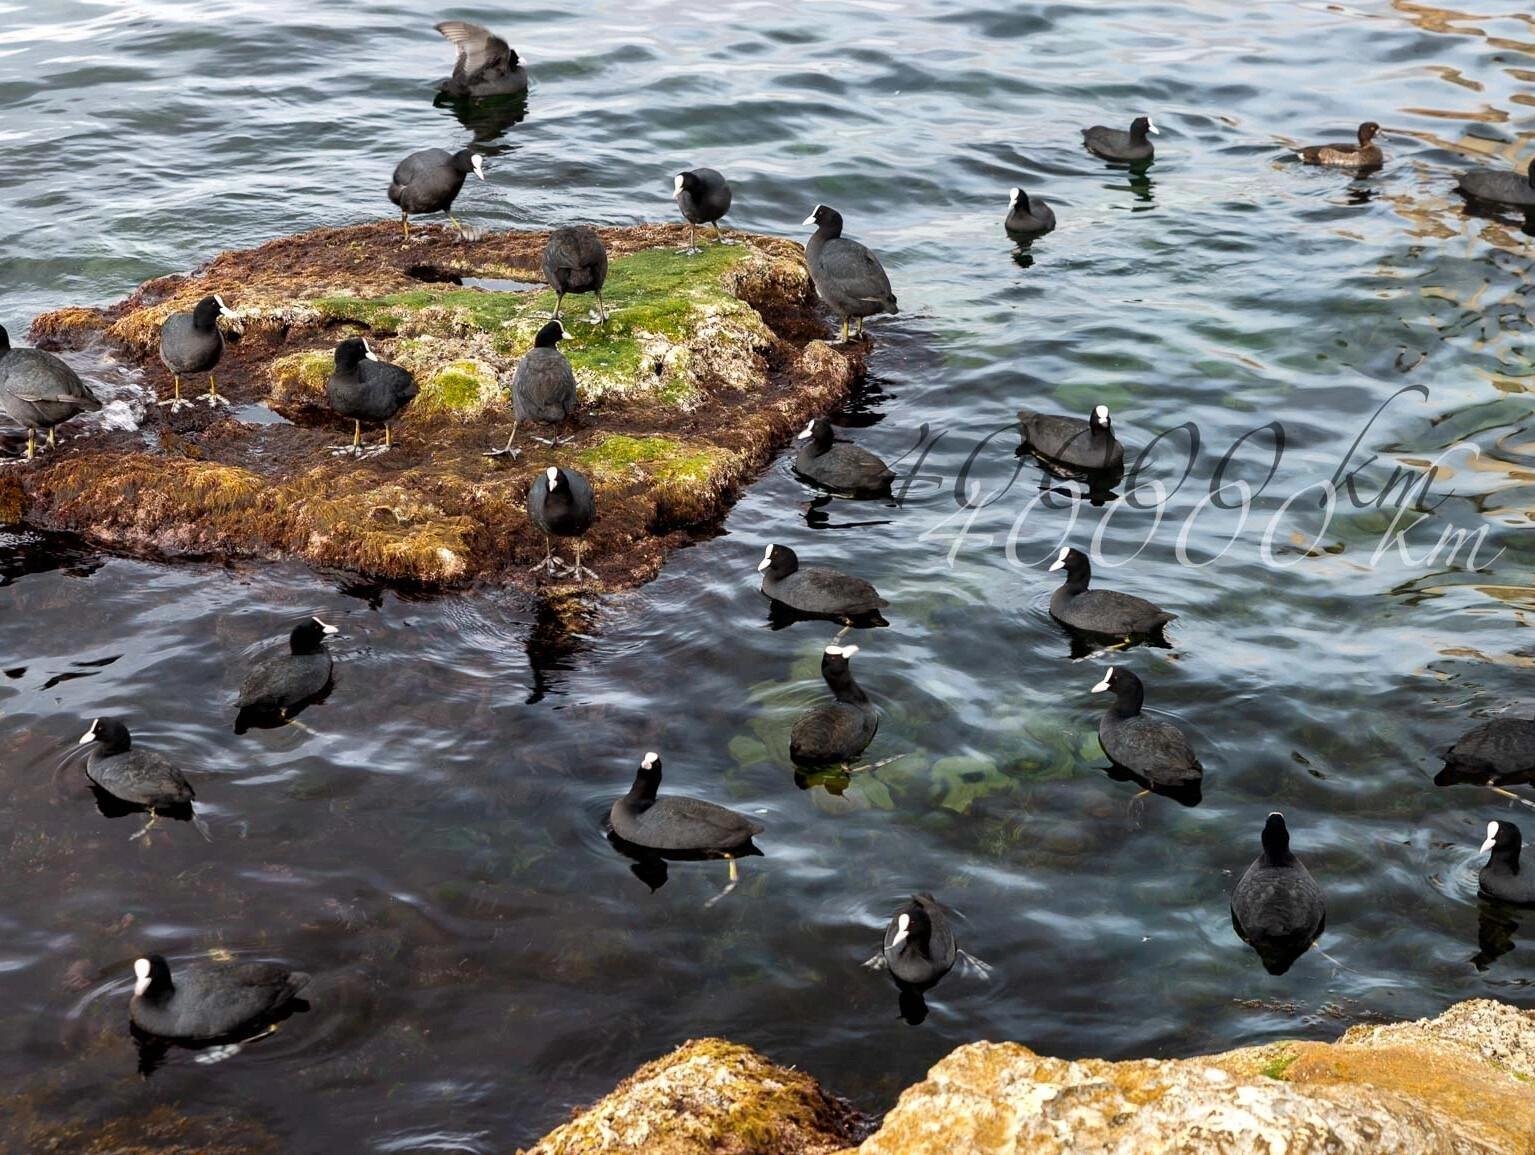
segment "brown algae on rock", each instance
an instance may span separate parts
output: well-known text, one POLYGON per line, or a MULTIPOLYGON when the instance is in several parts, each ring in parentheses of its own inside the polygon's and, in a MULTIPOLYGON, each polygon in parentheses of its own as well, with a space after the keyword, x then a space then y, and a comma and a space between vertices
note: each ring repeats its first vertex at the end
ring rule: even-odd
POLYGON ((159 278, 106 310, 66 309, 37 318, 33 337, 47 346, 80 348, 101 340, 139 368, 151 389, 166 391, 170 381, 155 355, 160 321, 214 291, 238 310, 217 381, 236 407, 264 403, 287 422, 243 423, 226 410, 201 407, 173 415, 150 405, 145 430, 78 435, 0 482, 0 520, 77 533, 119 553, 163 557, 293 557, 382 579, 429 586, 498 581, 527 586, 544 543, 525 519, 524 498, 532 476, 551 463, 586 471, 596 487, 599 516, 587 552, 606 589, 626 588, 654 577, 666 553, 719 520, 736 494, 808 418, 833 406, 862 374, 861 347, 826 345, 800 248, 789 241, 748 235, 690 257, 679 252, 682 225, 601 229, 612 263, 605 294, 611 320, 599 327, 578 300, 567 301, 565 351, 576 374, 581 404, 561 433, 574 439, 554 449, 518 436, 523 455, 511 463, 482 456, 504 440, 512 419, 505 384, 554 304, 554 294, 535 286, 501 292, 465 280, 534 281, 546 233, 499 233, 462 245, 447 230, 429 229, 407 246, 385 223, 284 237, 256 249, 222 254, 195 275, 159 278), (410 369, 422 390, 395 425, 395 449, 364 461, 331 456, 328 447, 350 440, 350 429, 324 403, 335 343, 362 334, 379 357, 410 369))

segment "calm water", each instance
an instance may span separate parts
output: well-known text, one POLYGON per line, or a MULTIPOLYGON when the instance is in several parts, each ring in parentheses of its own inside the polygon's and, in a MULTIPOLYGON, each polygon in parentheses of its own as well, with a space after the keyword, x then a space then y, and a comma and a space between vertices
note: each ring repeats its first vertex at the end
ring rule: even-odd
POLYGON ((737 227, 789 234, 820 200, 884 256, 904 313, 877 323, 872 382, 838 421, 915 477, 902 507, 840 503, 808 525, 804 491, 780 463, 746 494, 717 537, 675 556, 658 582, 605 604, 574 637, 537 609, 495 594, 418 600, 293 566, 155 566, 0 533, 0 1078, 28 1097, 27 1122, 142 1112, 161 1104, 250 1115, 294 1150, 501 1150, 532 1139, 649 1058, 688 1037, 720 1032, 811 1071, 873 1111, 959 1042, 1007 1038, 1062 1055, 1174 1055, 1292 1035, 1332 1036, 1351 1020, 1425 1015, 1472 995, 1532 1001, 1535 926, 1510 930, 1475 898, 1476 847, 1488 818, 1535 819, 1487 791, 1433 787, 1436 753, 1473 719, 1528 704, 1531 596, 1528 240, 1517 222, 1468 216, 1448 190, 1470 155, 1526 161, 1535 28, 1528 18, 1450 20, 1422 4, 1236 5, 1214 0, 976 7, 963 3, 590 3, 576 11, 212 2, 0 4, 0 285, 13 333, 41 309, 117 299, 142 280, 281 233, 387 215, 387 173, 403 152, 470 136, 431 96, 451 57, 430 26, 448 14, 492 22, 521 50, 535 77, 527 119, 489 143, 491 184, 470 186, 461 215, 496 228, 669 218, 671 173, 710 163, 734 180, 737 227), (886 715, 872 757, 907 756, 837 793, 796 787, 786 759, 791 720, 825 694, 815 671, 829 628, 769 629, 753 566, 770 538, 876 580, 894 625, 863 637, 855 669, 886 715), (130 960, 149 950, 282 958, 315 973, 311 1011, 227 1063, 204 1067, 179 1052, 146 1082, 125 1029, 130 960), (654 894, 602 838, 601 819, 648 748, 665 756, 667 787, 744 808, 769 827, 736 892, 714 906, 724 867, 680 863, 654 894), (1040 472, 1012 457, 1019 404, 1083 411, 1099 401, 1136 447, 1165 430, 1137 507, 1039 499, 1040 472), (1275 979, 1231 933, 1226 898, 1275 806, 1328 896, 1326 947, 1275 979), (74 740, 97 714, 118 714, 193 776, 214 841, 175 823, 141 844, 91 804, 74 740), (1208 767, 1203 803, 1190 809, 1107 778, 1092 732, 1104 701, 1086 692, 1113 659, 1142 673, 1151 706, 1185 725, 1208 767), (1171 648, 1079 661, 1045 612, 1054 549, 1101 534, 1099 580, 1179 611, 1171 648), (246 662, 308 611, 341 624, 336 691, 294 728, 233 736, 231 702, 246 662), (989 982, 954 974, 930 995, 927 1022, 906 1026, 887 980, 862 968, 890 911, 912 889, 931 889, 957 914, 960 944, 995 968, 989 982), (1348 137, 1366 117, 1387 125, 1387 169, 1366 181, 1289 164, 1282 143, 1348 137), (1149 174, 1109 169, 1080 151, 1077 127, 1144 112, 1163 128, 1149 174), (1371 505, 1392 472, 1439 460, 1431 520, 1394 544, 1395 500, 1371 505), (1062 226, 1026 255, 1002 235, 1008 186, 1018 182, 1054 203, 1062 226), (1251 430, 1221 479, 1260 486, 1282 432, 1283 457, 1248 514, 1207 501, 1221 456, 1251 430), (1324 525, 1312 487, 1269 532, 1282 501, 1335 475, 1357 439, 1350 470, 1374 457, 1324 525), (1434 546, 1445 526, 1483 530, 1478 571, 1434 546), (1197 430, 1193 471, 1156 515, 1149 483, 1175 486, 1197 430))

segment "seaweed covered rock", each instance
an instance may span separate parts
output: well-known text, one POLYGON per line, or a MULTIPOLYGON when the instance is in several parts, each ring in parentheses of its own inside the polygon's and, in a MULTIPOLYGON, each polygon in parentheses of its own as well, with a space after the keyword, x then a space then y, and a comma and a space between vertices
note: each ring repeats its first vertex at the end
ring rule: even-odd
POLYGON ((691 1040, 667 1055, 644 1065, 602 1100, 541 1139, 526 1155, 613 1155, 642 1152, 646 1155, 829 1155, 857 1142, 864 1119, 843 1102, 826 1094, 809 1075, 777 1066, 751 1049, 719 1039, 691 1040))
POLYGON ((382 223, 307 233, 219 256, 195 274, 158 278, 108 309, 67 308, 36 319, 32 338, 48 348, 105 352, 132 371, 116 390, 139 427, 79 424, 56 451, 0 474, 0 523, 73 532, 118 553, 160 557, 293 557, 386 580, 436 587, 486 580, 526 584, 543 545, 522 514, 529 480, 549 464, 571 464, 593 478, 600 517, 590 536, 590 559, 606 588, 628 588, 654 576, 667 552, 719 521, 736 494, 809 417, 835 404, 864 371, 856 348, 827 346, 800 248, 789 241, 754 236, 689 257, 680 253, 683 225, 601 229, 610 257, 607 324, 567 309, 565 351, 576 373, 580 406, 557 449, 529 440, 513 463, 482 456, 504 441, 512 419, 506 391, 514 368, 553 306, 554 294, 535 282, 546 233, 495 233, 464 245, 444 229, 425 229, 409 245, 382 223), (324 392, 337 342, 362 334, 379 357, 410 370, 421 392, 395 426, 395 449, 362 461, 330 455, 329 446, 350 439, 350 426, 329 412, 324 392), (146 402, 171 383, 156 354, 160 322, 214 292, 236 310, 217 384, 233 406, 171 414, 146 402))

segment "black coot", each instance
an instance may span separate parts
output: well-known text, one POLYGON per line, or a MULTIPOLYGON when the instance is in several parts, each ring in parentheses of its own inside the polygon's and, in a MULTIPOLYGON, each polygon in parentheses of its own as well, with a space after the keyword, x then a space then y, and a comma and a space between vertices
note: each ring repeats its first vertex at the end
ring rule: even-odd
POLYGON ((596 295, 600 323, 605 323, 606 316, 602 293, 608 270, 608 256, 604 245, 595 229, 587 225, 560 228, 551 233, 543 254, 542 265, 546 281, 558 296, 551 318, 559 318, 566 293, 584 294, 590 292, 596 295))
POLYGON ((248 674, 242 683, 237 702, 241 717, 236 724, 236 733, 243 732, 252 717, 275 716, 282 720, 325 693, 331 682, 333 662, 324 645, 325 638, 339 631, 314 616, 298 624, 290 633, 288 651, 273 654, 259 662, 248 674))
POLYGON ((1535 212, 1535 161, 1528 166, 1526 177, 1515 172, 1500 170, 1480 169, 1464 172, 1458 179, 1457 190, 1470 199, 1494 206, 1519 209, 1528 212, 1535 212))
MULTIPOLYGON (((521 451, 512 447, 519 424, 524 420, 550 425, 564 421, 574 412, 577 402, 576 382, 569 362, 557 346, 558 341, 569 336, 559 320, 551 320, 536 333, 534 345, 519 361, 512 383, 514 424, 504 449, 488 452, 486 456, 519 456, 521 451)), ((563 440, 537 438, 545 444, 556 446, 563 440)))
POLYGON ((1535 905, 1535 871, 1520 869, 1521 833, 1517 826, 1507 821, 1493 821, 1488 824, 1486 838, 1480 849, 1484 852, 1490 852, 1490 857, 1479 873, 1479 886, 1482 894, 1507 902, 1526 905, 1535 905))
POLYGON ((1165 612, 1153 603, 1141 598, 1112 591, 1090 589, 1091 563, 1085 554, 1073 548, 1064 548, 1049 568, 1051 572, 1064 569, 1067 578, 1051 597, 1050 614, 1069 628, 1101 636, 1131 639, 1156 637, 1177 615, 1165 612))
POLYGON ((388 198, 401 209, 404 238, 409 239, 409 217, 414 214, 446 212, 454 226, 463 234, 463 227, 450 210, 468 174, 472 171, 481 181, 485 179, 482 157, 466 148, 452 154, 443 149, 433 148, 412 153, 399 163, 394 171, 388 190, 388 198))
POLYGON ((1378 168, 1383 164, 1383 155, 1379 146, 1373 143, 1374 139, 1381 130, 1376 122, 1368 121, 1359 125, 1357 132, 1357 144, 1329 144, 1310 146, 1298 150, 1297 154, 1305 164, 1359 169, 1378 168))
POLYGON ((731 188, 721 173, 711 168, 700 168, 678 174, 674 179, 674 197, 684 218, 689 222, 689 241, 688 252, 696 252, 696 225, 712 223, 718 240, 724 240, 718 222, 730 208, 732 197, 731 188))
POLYGON ((1006 231, 1016 237, 1030 237, 1042 235, 1051 231, 1056 227, 1055 215, 1049 205, 1037 200, 1032 200, 1022 188, 1015 187, 1010 190, 1009 210, 1005 220, 1006 231))
POLYGON ((743 852, 754 836, 763 832, 763 826, 732 810, 704 800, 672 795, 656 797, 662 778, 662 763, 658 753, 650 752, 644 758, 628 794, 613 803, 609 815, 610 826, 620 839, 638 848, 662 852, 695 852, 726 857, 743 852))
POLYGON ((577 471, 551 466, 538 474, 530 489, 526 504, 528 516, 533 525, 544 533, 546 540, 546 559, 533 567, 554 575, 565 564, 553 554, 551 535, 576 538, 575 563, 571 573, 577 581, 587 578, 596 579, 597 575, 581 563, 585 535, 595 519, 595 503, 593 490, 588 479, 577 471))
POLYGON ((367 452, 370 456, 385 452, 392 447, 390 423, 420 391, 411 374, 400 366, 378 360, 363 338, 349 338, 339 343, 335 350, 334 370, 327 383, 326 393, 332 412, 354 421, 354 440, 351 445, 333 447, 336 453, 362 456, 361 423, 365 421, 384 424, 384 443, 367 452))
POLYGON ((283 1010, 309 982, 311 976, 269 963, 221 964, 192 964, 180 967, 174 977, 166 960, 158 954, 139 958, 134 965, 136 980, 129 1007, 132 1024, 143 1032, 164 1039, 202 1041, 232 1037, 259 1026, 283 1010))
POLYGON ((946 914, 931 894, 917 894, 891 918, 884 936, 883 958, 891 974, 898 982, 922 990, 932 987, 953 968, 959 952, 946 914))
POLYGON ((799 435, 799 439, 807 442, 797 454, 794 465, 797 472, 826 489, 855 497, 877 497, 889 494, 895 474, 879 457, 856 445, 836 441, 831 423, 824 418, 815 418, 799 435))
POLYGON ((850 658, 860 650, 856 645, 845 646, 831 645, 825 648, 821 664, 821 672, 836 701, 816 707, 800 716, 792 728, 790 742, 790 757, 797 766, 808 767, 846 765, 863 752, 874 738, 879 724, 879 713, 850 673, 850 658))
POLYGON ((0 325, 0 409, 29 432, 26 457, 30 461, 36 453, 36 430, 47 429, 49 447, 56 445, 54 427, 82 413, 98 411, 103 407, 75 372, 60 358, 36 348, 12 348, 6 329, 0 325))
POLYGON ((843 220, 839 212, 819 204, 803 224, 817 226, 806 246, 806 259, 816 291, 842 319, 841 341, 848 341, 849 318, 857 318, 859 337, 863 332, 863 318, 877 314, 898 312, 897 301, 887 276, 877 257, 863 245, 842 236, 843 220))
POLYGON ((212 407, 225 400, 216 390, 214 370, 222 355, 224 343, 218 324, 219 317, 235 316, 218 295, 209 295, 201 299, 191 312, 171 314, 162 324, 160 336, 160 359, 173 376, 174 384, 173 398, 157 402, 174 412, 191 403, 182 400, 180 393, 180 375, 207 371, 209 375, 208 392, 203 399, 212 407))
POLYGON ((179 769, 157 753, 133 747, 129 729, 119 720, 97 718, 79 740, 78 745, 93 745, 86 762, 86 775, 97 788, 121 802, 151 813, 150 821, 133 838, 146 835, 159 816, 187 819, 192 817, 193 789, 179 769))
POLYGON ((1100 720, 1098 734, 1104 751, 1114 763, 1156 787, 1185 789, 1201 781, 1203 770, 1185 735, 1174 725, 1142 713, 1144 690, 1141 680, 1128 669, 1114 667, 1091 689, 1095 692, 1111 691, 1116 699, 1100 720))
POLYGON ((1285 973, 1297 958, 1315 943, 1325 928, 1325 905, 1322 892, 1308 870, 1290 851, 1288 831, 1283 816, 1277 812, 1269 814, 1261 837, 1262 851, 1240 879, 1231 896, 1232 924, 1238 936, 1256 950, 1266 969, 1276 975, 1285 973))
POLYGON ((761 591, 770 598, 801 614, 851 623, 885 624, 878 612, 889 604, 868 581, 830 569, 816 567, 801 569, 796 553, 787 546, 769 545, 757 568, 762 575, 761 591))
POLYGON ((1064 415, 1043 414, 1027 409, 1018 410, 1018 418, 1025 448, 1047 462, 1090 474, 1123 472, 1124 449, 1115 436, 1108 406, 1096 405, 1087 419, 1064 415))
POLYGON ((526 92, 528 85, 527 75, 515 50, 504 40, 483 26, 460 20, 450 20, 437 23, 434 28, 456 48, 457 54, 452 75, 438 82, 439 90, 455 99, 508 96, 526 92))
POLYGON ((1111 161, 1133 163, 1151 161, 1154 156, 1154 147, 1147 135, 1160 135, 1149 117, 1141 116, 1133 120, 1128 131, 1118 130, 1103 126, 1095 126, 1082 130, 1085 148, 1096 155, 1111 161))
POLYGON ((1435 778, 1437 785, 1463 783, 1503 787, 1535 781, 1535 721, 1504 717, 1493 720, 1464 733, 1446 753, 1444 767, 1435 778))

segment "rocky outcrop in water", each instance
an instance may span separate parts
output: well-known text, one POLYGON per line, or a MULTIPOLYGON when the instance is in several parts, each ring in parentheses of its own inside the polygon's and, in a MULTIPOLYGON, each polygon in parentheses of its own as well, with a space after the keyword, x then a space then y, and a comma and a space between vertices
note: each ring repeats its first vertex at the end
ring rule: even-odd
MULTIPOLYGON (((933 1067, 925 1080, 904 1092, 879 1129, 856 1148, 857 1155, 1308 1155, 1528 1155, 1535 1150, 1535 1014, 1485 999, 1458 1004, 1434 1020, 1352 1028, 1336 1043, 1287 1042, 1185 1060, 1054 1060, 1015 1043, 976 1043, 959 1048, 933 1067)), ((778 1068, 745 1048, 704 1039, 649 1064, 596 1106, 546 1137, 528 1155, 605 1155, 644 1151, 664 1155, 828 1153, 858 1122, 803 1074, 778 1068)))
MULTIPOLYGON (((586 316, 589 298, 567 298, 565 352, 574 367, 580 398, 571 443, 553 450, 520 433, 523 456, 512 463, 481 456, 507 439, 511 371, 554 304, 538 270, 547 233, 494 233, 463 244, 445 229, 427 229, 404 245, 395 226, 379 224, 316 231, 221 255, 195 274, 160 278, 106 309, 67 308, 36 319, 31 335, 44 348, 96 352, 103 369, 116 360, 119 396, 103 423, 80 420, 60 430, 61 448, 0 471, 0 523, 74 532, 111 551, 161 558, 288 558, 399 582, 442 587, 482 580, 529 586, 544 543, 523 514, 529 480, 550 463, 574 467, 592 477, 600 510, 587 555, 606 588, 628 588, 654 576, 667 552, 719 520, 737 493, 809 417, 834 405, 862 373, 861 346, 827 346, 799 245, 758 235, 684 256, 684 226, 647 226, 599 230, 611 256, 605 326, 586 316), (379 357, 410 369, 422 390, 396 425, 394 450, 362 461, 330 455, 328 445, 350 441, 351 425, 328 412, 323 393, 338 340, 364 334, 379 357), (217 372, 218 389, 233 406, 169 412, 151 403, 171 387, 157 354, 160 323, 214 292, 240 314, 217 372)), ((189 400, 207 388, 200 374, 182 382, 189 400)))

